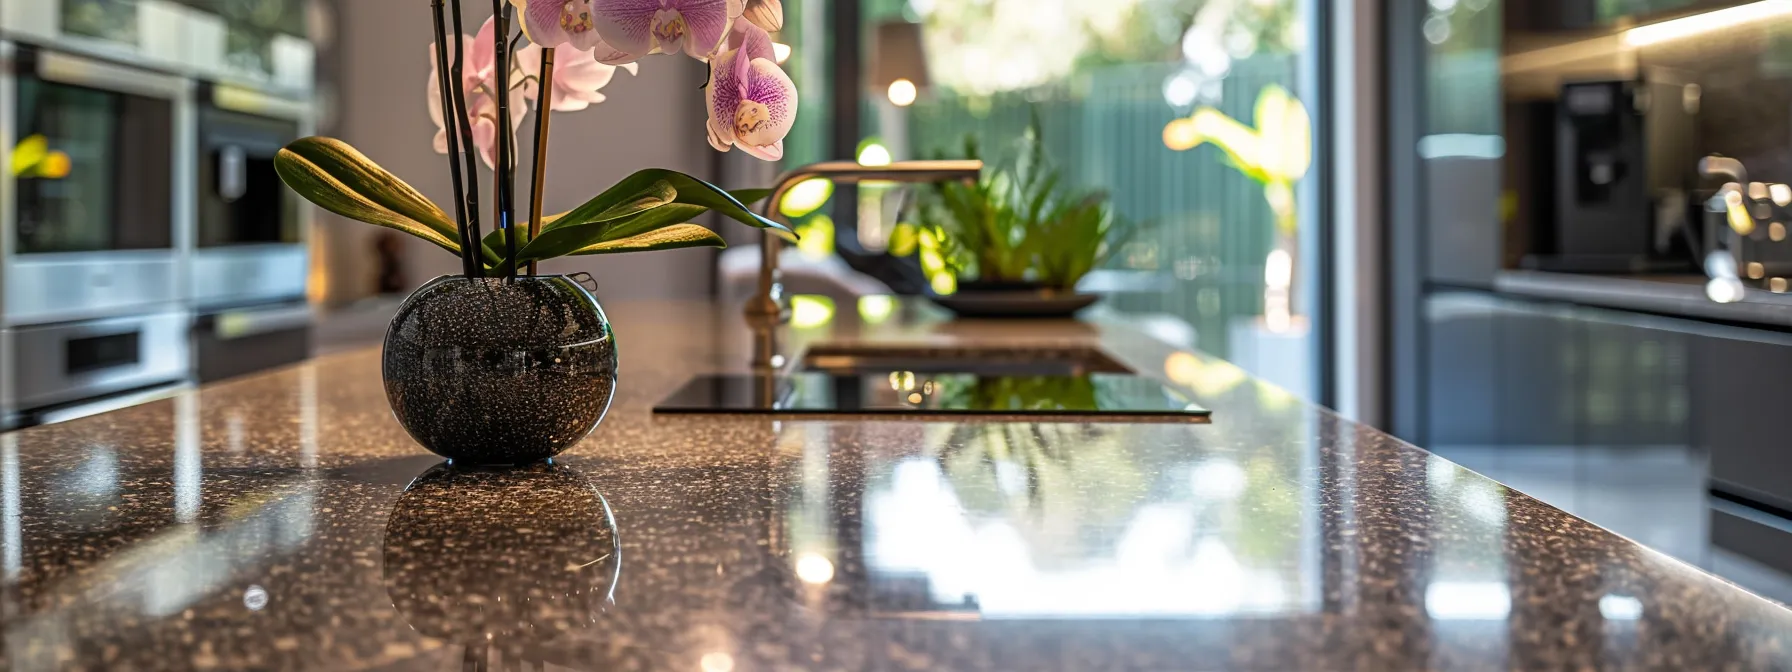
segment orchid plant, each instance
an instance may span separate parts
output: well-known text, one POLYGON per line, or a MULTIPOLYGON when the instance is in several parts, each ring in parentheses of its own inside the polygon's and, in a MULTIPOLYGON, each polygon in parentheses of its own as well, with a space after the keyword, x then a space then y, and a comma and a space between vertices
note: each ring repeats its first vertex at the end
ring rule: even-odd
POLYGON ((460 0, 431 0, 436 38, 430 49, 432 71, 427 87, 429 116, 436 128, 434 149, 447 157, 455 195, 454 216, 341 140, 312 136, 286 146, 275 161, 283 181, 302 197, 338 215, 414 235, 460 256, 467 277, 514 277, 521 271, 534 274, 536 262, 559 257, 699 247, 725 247, 720 236, 691 220, 712 211, 753 227, 790 230, 750 211, 746 205, 767 198, 768 190, 727 191, 693 176, 665 169, 640 170, 567 213, 543 215, 541 203, 552 113, 582 111, 605 100, 604 89, 622 69, 637 74, 640 60, 656 54, 681 54, 708 63, 706 135, 715 149, 725 152, 735 147, 761 160, 778 161, 798 110, 797 88, 776 63, 770 34, 783 28, 781 0, 492 0, 493 15, 474 36, 462 34, 460 0), (533 192, 526 225, 516 224, 517 135, 530 111, 534 113, 533 192), (480 222, 480 164, 494 176, 495 229, 487 236, 480 222))

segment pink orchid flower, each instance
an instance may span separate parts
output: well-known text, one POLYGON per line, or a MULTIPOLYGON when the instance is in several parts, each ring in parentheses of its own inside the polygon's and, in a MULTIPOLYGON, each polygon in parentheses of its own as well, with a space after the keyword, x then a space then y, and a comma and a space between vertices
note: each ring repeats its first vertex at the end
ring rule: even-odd
POLYGON ((710 59, 710 78, 705 92, 709 111, 708 129, 710 142, 717 150, 725 152, 735 145, 754 157, 769 161, 779 160, 783 157, 784 140, 793 126, 798 107, 798 94, 794 83, 776 64, 771 39, 763 29, 749 22, 738 22, 730 33, 725 49, 710 59))
MULTIPOLYGON (((581 50, 569 45, 556 47, 553 82, 547 109, 560 112, 581 111, 594 104, 602 103, 607 97, 599 91, 611 82, 618 69, 624 69, 633 74, 638 74, 638 65, 634 63, 614 66, 598 62, 591 51, 581 50)), ((537 43, 517 51, 516 58, 524 76, 524 94, 530 101, 539 101, 540 68, 542 47, 537 43)))
MULTIPOLYGON (((722 45, 731 24, 743 15, 745 0, 589 0, 595 27, 605 43, 622 54, 634 57, 663 53, 668 54, 682 52, 701 60, 707 58, 722 45)), ((601 61, 616 63, 599 55, 601 61)))
POLYGON ((607 44, 596 31, 592 5, 593 0, 509 0, 520 11, 524 32, 534 44, 550 47, 570 46, 576 50, 590 53, 600 64, 617 65, 635 62, 638 56, 621 51, 607 44))
MULTIPOLYGON (((461 36, 461 49, 463 77, 461 84, 465 92, 468 119, 471 125, 474 143, 488 168, 495 166, 498 140, 497 95, 501 89, 496 72, 495 21, 488 20, 476 37, 461 36)), ((438 129, 434 143, 437 152, 443 154, 448 152, 447 132, 435 57, 438 46, 432 43, 430 54, 431 72, 428 88, 428 104, 430 116, 438 129)), ((513 66, 502 88, 510 97, 509 104, 512 110, 510 134, 513 139, 522 122, 528 99, 523 74, 520 68, 513 66)))

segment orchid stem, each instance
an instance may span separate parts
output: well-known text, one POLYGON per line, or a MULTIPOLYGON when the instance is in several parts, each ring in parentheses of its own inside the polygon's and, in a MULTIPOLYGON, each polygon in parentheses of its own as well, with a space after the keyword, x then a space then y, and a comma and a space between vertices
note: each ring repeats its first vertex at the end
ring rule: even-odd
POLYGON ((457 229, 461 251, 463 274, 471 280, 480 270, 472 248, 475 242, 469 234, 463 178, 460 167, 461 149, 457 131, 446 130, 452 119, 456 118, 457 112, 451 93, 445 6, 443 0, 433 0, 432 5, 437 48, 436 52, 440 105, 443 112, 444 131, 448 142, 448 158, 455 201, 457 229))
MULTIPOLYGON (((550 126, 553 81, 557 48, 543 48, 541 58, 534 155, 534 169, 532 179, 532 197, 529 233, 531 242, 539 236, 543 219, 543 202, 548 141, 550 126)), ((534 277, 538 272, 538 265, 534 260, 527 264, 527 274, 534 277)))
POLYGON ((505 92, 496 94, 498 138, 497 194, 498 208, 498 225, 503 229, 506 246, 507 277, 516 278, 517 238, 513 223, 514 211, 514 160, 515 156, 514 139, 508 91, 513 57, 510 50, 511 11, 505 0, 492 0, 497 32, 494 38, 496 54, 496 70, 503 83, 498 87, 505 92))
POLYGON ((475 155, 476 149, 472 134, 471 122, 467 113, 464 71, 464 36, 461 0, 452 0, 452 23, 457 45, 452 63, 452 93, 453 109, 448 111, 453 120, 450 133, 451 137, 458 132, 465 168, 466 187, 464 193, 464 210, 471 244, 469 254, 473 259, 474 274, 484 277, 483 258, 483 230, 479 216, 479 199, 480 186, 475 155))

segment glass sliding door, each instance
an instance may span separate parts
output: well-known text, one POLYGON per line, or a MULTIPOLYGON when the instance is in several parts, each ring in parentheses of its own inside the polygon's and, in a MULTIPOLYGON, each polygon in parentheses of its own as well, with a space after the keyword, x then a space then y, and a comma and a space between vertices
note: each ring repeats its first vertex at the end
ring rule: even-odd
MULTIPOLYGON (((790 155, 875 162, 964 157, 973 150, 996 171, 1010 172, 1042 155, 1060 189, 1083 198, 1106 196, 1127 234, 1111 238, 1097 268, 1082 279, 1079 289, 1108 295, 1101 308, 1135 316, 1162 338, 1227 358, 1299 396, 1320 400, 1322 260, 1321 120, 1325 111, 1317 76, 1324 18, 1314 0, 993 0, 981 3, 934 0, 865 0, 852 8, 829 2, 824 11, 857 13, 857 34, 830 34, 853 59, 830 58, 826 67, 802 66, 803 53, 792 58, 797 74, 826 79, 830 98, 852 95, 860 101, 856 120, 835 115, 790 144, 790 155), (855 84, 836 69, 854 59, 863 75, 855 84)), ((905 293, 953 293, 978 275, 936 264, 937 242, 917 234, 912 204, 925 196, 874 186, 836 190, 828 207, 800 208, 795 224, 804 235, 803 251, 819 260, 841 254, 854 269, 905 293)), ((835 108, 810 92, 824 90, 805 80, 805 116, 829 115, 835 108)))

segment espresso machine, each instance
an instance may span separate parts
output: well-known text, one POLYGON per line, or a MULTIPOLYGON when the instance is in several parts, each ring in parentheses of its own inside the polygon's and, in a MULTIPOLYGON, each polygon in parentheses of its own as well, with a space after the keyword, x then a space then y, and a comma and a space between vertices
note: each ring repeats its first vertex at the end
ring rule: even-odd
POLYGON ((1534 246, 1523 265, 1536 270, 1587 273, 1641 273, 1692 270, 1694 257, 1688 236, 1691 190, 1695 180, 1697 126, 1701 95, 1699 86, 1666 70, 1653 70, 1634 80, 1573 82, 1563 85, 1556 105, 1553 206, 1532 237, 1534 246))

